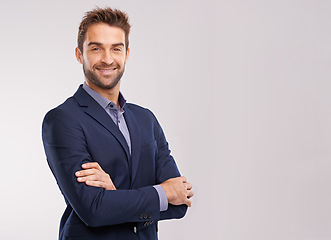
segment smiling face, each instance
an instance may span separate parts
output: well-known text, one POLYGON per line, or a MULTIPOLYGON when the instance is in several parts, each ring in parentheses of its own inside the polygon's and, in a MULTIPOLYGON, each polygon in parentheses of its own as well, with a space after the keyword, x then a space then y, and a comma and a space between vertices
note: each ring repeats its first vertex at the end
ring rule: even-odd
POLYGON ((97 23, 90 26, 87 31, 83 45, 83 54, 77 46, 76 51, 76 58, 83 66, 86 82, 90 87, 98 92, 105 90, 114 90, 119 91, 120 80, 124 72, 130 49, 126 50, 125 41, 125 32, 120 28, 103 23, 97 23))

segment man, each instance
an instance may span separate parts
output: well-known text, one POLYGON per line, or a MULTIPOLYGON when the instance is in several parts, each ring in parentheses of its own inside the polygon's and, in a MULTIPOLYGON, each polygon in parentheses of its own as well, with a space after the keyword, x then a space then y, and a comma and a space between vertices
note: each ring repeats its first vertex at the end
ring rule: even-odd
POLYGON ((159 220, 184 217, 188 206, 191 206, 192 186, 185 177, 181 177, 170 151, 161 127, 153 114, 147 109, 127 103, 120 91, 120 83, 130 51, 128 39, 130 28, 126 14, 118 10, 98 8, 87 13, 80 24, 76 52, 76 58, 83 66, 85 81, 79 88, 75 94, 58 107, 48 112, 44 119, 42 130, 43 142, 48 162, 66 202, 67 207, 61 219, 59 236, 61 240, 78 239, 82 240, 121 239, 127 240, 138 239, 157 239, 157 224, 159 220))

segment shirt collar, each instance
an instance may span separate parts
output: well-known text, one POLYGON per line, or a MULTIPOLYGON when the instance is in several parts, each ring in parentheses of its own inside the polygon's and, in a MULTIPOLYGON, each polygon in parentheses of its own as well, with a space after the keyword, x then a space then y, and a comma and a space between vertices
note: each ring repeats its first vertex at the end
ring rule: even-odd
MULTIPOLYGON (((92 89, 84 82, 83 85, 83 89, 96 101, 105 109, 111 103, 116 104, 112 102, 108 99, 103 96, 92 89)), ((120 91, 118 100, 120 107, 120 109, 123 109, 126 103, 126 100, 120 91)))

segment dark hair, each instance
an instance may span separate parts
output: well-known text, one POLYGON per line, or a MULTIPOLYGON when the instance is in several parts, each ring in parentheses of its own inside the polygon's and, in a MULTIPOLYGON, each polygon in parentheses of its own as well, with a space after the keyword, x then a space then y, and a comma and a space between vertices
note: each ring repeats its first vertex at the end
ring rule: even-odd
POLYGON ((129 44, 129 34, 131 26, 130 27, 129 20, 127 14, 117 9, 107 8, 101 9, 103 8, 97 8, 90 11, 86 12, 79 27, 77 43, 78 43, 78 47, 82 53, 83 51, 83 45, 85 38, 86 33, 89 27, 94 24, 99 23, 105 23, 111 26, 119 27, 120 28, 124 31, 125 35, 125 40, 126 50, 128 50, 129 44))

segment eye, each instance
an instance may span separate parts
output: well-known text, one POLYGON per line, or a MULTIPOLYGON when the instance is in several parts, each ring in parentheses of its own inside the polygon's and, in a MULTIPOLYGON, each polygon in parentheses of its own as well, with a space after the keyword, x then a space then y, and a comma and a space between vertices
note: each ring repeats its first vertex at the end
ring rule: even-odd
POLYGON ((98 52, 102 50, 98 47, 92 47, 91 46, 90 51, 94 52, 98 52))
POLYGON ((116 52, 120 52, 122 50, 119 48, 114 48, 113 50, 116 52))

